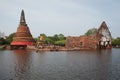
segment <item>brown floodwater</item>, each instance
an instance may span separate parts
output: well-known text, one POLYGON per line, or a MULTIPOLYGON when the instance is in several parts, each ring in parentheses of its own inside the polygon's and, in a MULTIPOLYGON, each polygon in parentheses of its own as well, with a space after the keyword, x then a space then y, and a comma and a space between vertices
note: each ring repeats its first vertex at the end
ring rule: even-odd
POLYGON ((43 51, 37 53, 36 51, 22 50, 11 50, 13 51, 7 50, 3 51, 5 50, 0 51, 0 80, 120 80, 120 49, 116 49, 114 48, 111 50, 92 51, 51 51, 52 52, 48 51, 43 52, 43 51))

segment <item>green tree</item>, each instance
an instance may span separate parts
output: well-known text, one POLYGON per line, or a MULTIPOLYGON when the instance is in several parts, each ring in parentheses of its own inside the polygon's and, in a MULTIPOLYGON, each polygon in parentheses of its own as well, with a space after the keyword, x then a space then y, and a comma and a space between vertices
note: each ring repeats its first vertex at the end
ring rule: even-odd
POLYGON ((117 39, 112 39, 112 44, 113 46, 120 45, 120 37, 115 38, 117 39))
POLYGON ((6 42, 4 38, 0 38, 0 45, 4 45, 6 42))
POLYGON ((56 45, 65 46, 65 44, 66 40, 58 40, 60 41, 56 41, 55 44, 56 45))
POLYGON ((38 38, 33 38, 35 43, 37 42, 38 38))
POLYGON ((88 30, 85 34, 87 36, 93 35, 97 30, 96 28, 92 28, 88 30))
POLYGON ((62 34, 56 34, 52 36, 47 36, 44 34, 39 34, 44 37, 43 42, 43 44, 50 44, 61 45, 65 45, 65 39, 66 39, 64 35, 62 34))
POLYGON ((15 34, 16 33, 11 33, 6 40, 6 43, 9 44, 11 43, 15 34))
POLYGON ((58 35, 56 34, 52 37, 53 41, 55 41, 59 40, 58 35))
POLYGON ((58 36, 59 40, 65 40, 65 36, 63 34, 59 34, 58 36))
POLYGON ((49 37, 48 37, 44 39, 44 42, 47 44, 54 44, 54 41, 49 37))
POLYGON ((46 34, 42 33, 42 34, 39 35, 42 36, 45 38, 47 37, 46 34))

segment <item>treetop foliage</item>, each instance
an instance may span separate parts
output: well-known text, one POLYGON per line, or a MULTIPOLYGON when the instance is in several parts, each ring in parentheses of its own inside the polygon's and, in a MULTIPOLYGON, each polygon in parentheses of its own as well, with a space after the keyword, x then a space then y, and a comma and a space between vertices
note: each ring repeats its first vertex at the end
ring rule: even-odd
POLYGON ((62 45, 65 45, 65 39, 66 39, 64 35, 62 34, 56 34, 52 36, 48 36, 43 33, 41 34, 40 35, 38 39, 39 42, 41 40, 39 40, 41 35, 42 37, 43 35, 43 39, 42 43, 47 44, 62 45))
POLYGON ((6 44, 10 44, 12 41, 15 34, 15 32, 13 33, 11 33, 6 40, 6 44))
POLYGON ((112 39, 112 44, 113 46, 120 45, 120 37, 115 38, 117 39, 112 39))
POLYGON ((85 34, 87 36, 93 35, 97 30, 97 28, 92 28, 88 30, 85 34))

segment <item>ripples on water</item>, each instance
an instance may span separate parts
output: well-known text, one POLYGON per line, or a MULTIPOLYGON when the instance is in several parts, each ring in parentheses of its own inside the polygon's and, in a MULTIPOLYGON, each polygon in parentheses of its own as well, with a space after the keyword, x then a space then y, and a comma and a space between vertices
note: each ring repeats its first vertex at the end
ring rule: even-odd
POLYGON ((113 49, 111 50, 93 51, 70 51, 66 52, 62 51, 58 52, 41 52, 37 53, 34 51, 14 50, 16 51, 0 51, 0 80, 120 80, 120 49, 113 49))

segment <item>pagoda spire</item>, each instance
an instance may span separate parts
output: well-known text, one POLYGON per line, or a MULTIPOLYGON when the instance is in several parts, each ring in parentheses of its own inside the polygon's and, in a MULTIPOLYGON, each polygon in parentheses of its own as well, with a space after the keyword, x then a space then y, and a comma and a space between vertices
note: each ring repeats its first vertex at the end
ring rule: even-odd
POLYGON ((24 9, 23 11, 22 9, 20 20, 20 24, 26 26, 27 25, 25 19, 24 9))

